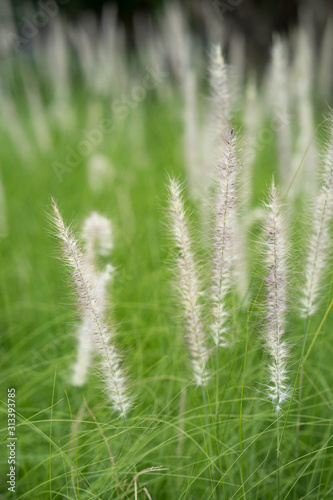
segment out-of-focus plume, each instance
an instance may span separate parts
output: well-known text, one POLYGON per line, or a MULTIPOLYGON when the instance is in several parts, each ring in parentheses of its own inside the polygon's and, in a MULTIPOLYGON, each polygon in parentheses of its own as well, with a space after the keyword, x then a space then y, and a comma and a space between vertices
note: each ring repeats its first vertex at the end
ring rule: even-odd
POLYGON ((331 15, 327 21, 323 37, 320 55, 319 78, 319 82, 320 90, 326 98, 330 99, 332 97, 333 79, 333 60, 332 56, 333 38, 333 16, 331 15))
POLYGON ((87 171, 89 184, 92 190, 96 192, 100 191, 111 183, 114 178, 115 174, 115 170, 110 161, 105 155, 99 154, 95 154, 88 160, 87 167, 87 171))
POLYGON ((276 128, 278 149, 279 165, 279 170, 281 181, 284 186, 288 187, 292 178, 292 172, 290 166, 292 148, 291 143, 290 117, 289 108, 288 83, 289 68, 288 57, 288 47, 286 42, 276 35, 274 38, 272 50, 269 87, 271 108, 273 112, 274 123, 276 128))
POLYGON ((198 107, 197 109, 198 98, 196 84, 196 76, 193 70, 191 69, 185 74, 184 89, 184 97, 185 101, 184 110, 184 145, 186 162, 188 169, 190 187, 194 195, 197 195, 199 191, 202 191, 202 181, 205 177, 204 165, 204 161, 200 153, 202 152, 202 139, 199 126, 198 117, 198 107))
MULTIPOLYGON (((82 233, 82 238, 84 242, 84 254, 87 261, 95 274, 94 278, 99 289, 99 302, 94 305, 103 316, 106 311, 107 287, 111 279, 113 269, 109 263, 103 272, 98 271, 96 262, 98 255, 106 256, 110 254, 113 246, 111 221, 94 211, 84 222, 82 233)), ((72 384, 76 386, 81 386, 85 384, 88 373, 95 350, 94 341, 91 331, 90 316, 83 311, 81 322, 78 332, 78 345, 77 360, 73 368, 72 384)))
POLYGON ((301 171, 299 171, 292 188, 293 193, 304 192, 310 195, 315 189, 317 177, 316 175, 318 160, 316 148, 316 142, 313 137, 315 129, 313 103, 312 100, 314 66, 313 55, 313 41, 310 37, 309 32, 302 24, 297 31, 295 57, 292 86, 294 90, 298 119, 298 133, 296 141, 296 147, 293 156, 291 170, 294 175, 302 161, 301 171))
POLYGON ((248 79, 246 86, 245 100, 244 121, 244 143, 246 163, 240 178, 240 188, 242 204, 244 209, 249 210, 250 206, 250 201, 252 193, 252 183, 254 166, 257 156, 258 143, 257 145, 259 128, 263 123, 263 115, 256 82, 254 78, 250 76, 248 79))
POLYGON ((331 131, 331 137, 327 147, 321 179, 321 184, 318 195, 313 199, 312 226, 310 236, 309 245, 306 258, 305 271, 305 283, 302 292, 301 305, 302 303, 302 313, 305 318, 315 313, 319 305, 323 279, 329 258, 331 254, 330 249, 331 244, 330 229, 330 225, 333 218, 333 136, 332 116, 330 121, 331 131))
POLYGON ((215 116, 216 134, 219 146, 224 145, 224 139, 228 136, 230 125, 230 97, 228 75, 228 70, 224 58, 222 54, 220 45, 214 45, 212 49, 210 71, 210 77, 212 98, 215 116))

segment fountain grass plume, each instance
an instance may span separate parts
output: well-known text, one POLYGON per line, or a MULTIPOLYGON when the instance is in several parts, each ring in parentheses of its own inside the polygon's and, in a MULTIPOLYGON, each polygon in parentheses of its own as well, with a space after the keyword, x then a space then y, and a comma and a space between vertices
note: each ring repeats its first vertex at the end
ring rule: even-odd
POLYGON ((71 382, 74 386, 78 387, 82 387, 86 383, 90 366, 91 366, 94 353, 94 341, 91 335, 90 318, 84 314, 81 320, 77 333, 77 358, 75 363, 73 366, 73 372, 71 382))
MULTIPOLYGON (((317 196, 313 204, 314 207, 309 245, 307 252, 305 268, 305 282, 302 293, 301 302, 301 308, 302 316, 307 317, 313 315, 317 310, 320 300, 320 294, 322 290, 322 282, 327 264, 329 260, 331 240, 330 233, 330 227, 333 217, 333 147, 332 130, 331 131, 331 138, 327 145, 322 174, 320 188, 317 196)), ((330 120, 330 125, 332 129, 333 118, 331 115, 330 120)))
POLYGON ((89 258, 94 262, 96 254, 103 256, 108 256, 113 248, 113 244, 112 229, 110 220, 96 212, 92 212, 89 217, 85 219, 82 234, 85 244, 85 249, 88 258, 89 258))
POLYGON ((220 45, 213 45, 212 50, 210 70, 210 81, 214 111, 216 118, 216 128, 219 141, 223 142, 223 140, 228 133, 230 125, 230 97, 228 77, 228 70, 224 58, 222 54, 220 45))
MULTIPOLYGON (((113 247, 112 229, 110 220, 96 212, 92 212, 89 217, 85 219, 82 231, 82 238, 84 242, 84 257, 93 269, 96 286, 99 291, 99 300, 94 306, 99 309, 100 314, 104 315, 106 311, 107 293, 107 287, 110 282, 113 272, 112 266, 108 263, 104 271, 98 271, 96 262, 98 255, 106 256, 109 255, 113 247)), ((77 359, 73 367, 72 383, 76 386, 83 386, 87 379, 88 373, 94 354, 94 342, 90 330, 90 323, 89 316, 83 310, 81 322, 77 334, 78 340, 77 359)))
POLYGON ((213 232, 214 254, 212 270, 212 292, 211 296, 212 304, 212 315, 213 321, 211 327, 212 336, 217 347, 224 347, 228 345, 226 336, 227 332, 226 323, 229 315, 226 306, 226 298, 231 286, 231 277, 233 265, 235 260, 234 233, 236 217, 237 160, 236 153, 237 143, 235 131, 231 130, 228 137, 225 141, 225 145, 222 149, 217 164, 217 187, 216 198, 214 206, 214 228, 213 232))
POLYGON ((292 170, 290 169, 291 153, 292 149, 291 144, 291 137, 289 109, 288 80, 288 76, 289 72, 287 46, 286 41, 274 35, 271 58, 272 57, 270 78, 271 92, 271 107, 273 111, 275 127, 276 127, 280 177, 285 186, 289 186, 292 175, 292 170))
POLYGON ((288 249, 282 202, 273 180, 269 195, 268 201, 265 205, 266 209, 266 216, 264 226, 264 241, 266 268, 267 272, 265 280, 266 282, 266 308, 267 314, 265 340, 267 349, 270 356, 269 367, 269 377, 268 394, 278 414, 282 405, 290 396, 288 384, 288 376, 287 363, 289 355, 288 345, 284 339, 287 307, 287 281, 288 259, 287 261, 288 249))
POLYGON ((101 296, 104 292, 101 288, 93 267, 86 258, 77 241, 70 227, 65 225, 55 201, 52 198, 53 209, 54 213, 52 219, 55 228, 58 236, 62 243, 64 260, 70 270, 75 286, 78 298, 79 306, 86 319, 86 326, 90 331, 101 359, 101 377, 106 387, 106 391, 114 409, 124 418, 132 404, 131 398, 128 393, 127 381, 122 368, 120 355, 113 344, 116 331, 115 327, 106 323, 100 307, 101 296))
POLYGON ((182 188, 179 182, 174 179, 170 179, 169 184, 169 211, 170 223, 173 239, 178 252, 176 269, 179 283, 179 289, 181 301, 186 328, 186 333, 194 379, 198 386, 204 386, 208 378, 208 374, 206 366, 209 356, 209 351, 206 345, 206 341, 202 319, 202 309, 200 297, 201 293, 201 285, 199 280, 197 268, 192 250, 190 234, 188 226, 187 214, 184 205, 182 194, 182 188))

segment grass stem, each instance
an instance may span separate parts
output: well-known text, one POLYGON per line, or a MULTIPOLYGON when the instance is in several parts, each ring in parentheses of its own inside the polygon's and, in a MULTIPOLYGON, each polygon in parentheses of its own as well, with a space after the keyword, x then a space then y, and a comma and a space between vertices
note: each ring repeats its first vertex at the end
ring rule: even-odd
MULTIPOLYGON (((202 396, 205 413, 205 425, 208 433, 209 425, 208 415, 207 408, 206 387, 206 384, 201 386, 202 392, 202 396)), ((212 480, 212 475, 211 462, 209 465, 209 471, 212 488, 212 490, 214 493, 214 499, 215 497, 215 491, 212 480)), ((208 442, 209 456, 212 457, 212 451, 211 442, 209 438, 208 437, 208 442)), ((206 445, 206 439, 204 436, 205 442, 206 445)), ((204 431, 204 435, 205 437, 205 433, 204 431)))
POLYGON ((277 451, 276 449, 277 455, 277 499, 280 500, 280 409, 277 409, 277 451))

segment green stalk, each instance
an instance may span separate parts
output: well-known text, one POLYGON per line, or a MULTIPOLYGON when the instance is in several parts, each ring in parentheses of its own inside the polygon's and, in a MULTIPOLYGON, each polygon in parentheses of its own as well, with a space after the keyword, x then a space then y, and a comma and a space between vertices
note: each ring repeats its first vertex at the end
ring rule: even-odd
MULTIPOLYGON (((127 441, 129 445, 130 450, 131 452, 132 446, 131 440, 130 438, 129 429, 126 417, 124 414, 122 417, 125 426, 127 441)), ((134 471, 135 475, 137 474, 137 470, 135 462, 134 463, 134 471)))
MULTIPOLYGON (((220 469, 221 475, 221 479, 223 476, 223 471, 222 464, 219 447, 219 347, 217 347, 216 350, 216 404, 215 427, 215 431, 216 445, 217 453, 219 460, 220 469)), ((216 487, 217 494, 219 499, 219 490, 220 482, 219 482, 216 487)), ((224 492, 224 484, 221 480, 223 489, 224 492)))
MULTIPOLYGON (((205 422, 207 430, 208 431, 209 420, 208 419, 207 404, 206 391, 205 393, 206 386, 202 385, 201 387, 202 391, 203 405, 204 405, 205 413, 205 422)), ((214 499, 215 497, 215 489, 212 480, 212 475, 211 462, 209 465, 209 473, 211 482, 211 486, 214 493, 214 499)), ((212 449, 210 439, 208 439, 209 456, 211 457, 212 455, 212 449)), ((205 444, 206 446, 206 442, 205 433, 204 431, 204 436, 205 444)))
POLYGON ((299 399, 298 414, 296 427, 297 431, 296 448, 296 457, 298 454, 298 449, 299 437, 301 418, 301 402, 302 396, 303 376, 304 354, 305 350, 306 338, 308 328, 309 316, 308 314, 305 321, 305 323, 303 337, 301 357, 299 369, 299 382, 298 386, 299 390, 299 399))
MULTIPOLYGON (((303 377, 304 354, 305 350, 306 338, 308 326, 309 319, 309 315, 307 315, 305 323, 304 331, 303 336, 302 350, 301 357, 301 361, 299 370, 300 374, 300 379, 299 386, 300 394, 299 398, 301 402, 302 389, 303 377)), ((298 418, 300 419, 300 415, 298 418)))
POLYGON ((219 348, 217 345, 216 352, 216 429, 217 439, 219 434, 218 428, 218 424, 219 404, 219 348))
POLYGON ((277 455, 277 499, 280 500, 280 412, 279 408, 277 411, 277 451, 276 449, 277 455))

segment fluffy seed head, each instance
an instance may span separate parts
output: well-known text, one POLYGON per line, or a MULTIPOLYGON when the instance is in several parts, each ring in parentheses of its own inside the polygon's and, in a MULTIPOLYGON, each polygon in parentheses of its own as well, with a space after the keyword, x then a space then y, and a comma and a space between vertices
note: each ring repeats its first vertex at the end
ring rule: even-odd
POLYGON ((226 324, 229 315, 226 309, 226 297, 230 289, 231 283, 231 275, 233 264, 235 259, 234 244, 234 233, 236 214, 236 190, 237 176, 236 137, 235 131, 231 130, 228 137, 225 141, 225 145, 220 154, 217 165, 217 188, 216 199, 214 207, 214 254, 212 278, 212 311, 213 321, 211 328, 213 339, 217 347, 229 345, 226 338, 227 329, 226 324))
POLYGON ((286 318, 287 302, 287 254, 288 250, 285 232, 284 218, 282 212, 282 205, 273 181, 269 195, 269 199, 266 205, 266 217, 264 229, 265 258, 266 264, 267 274, 265 279, 267 295, 266 304, 267 315, 265 339, 267 348, 270 355, 269 370, 269 380, 268 393, 278 413, 283 403, 289 398, 287 366, 288 354, 288 346, 284 339, 286 318))
POLYGON ((102 256, 106 256, 109 255, 113 247, 112 229, 110 220, 96 212, 92 212, 90 216, 85 220, 82 233, 82 236, 85 242, 86 251, 88 258, 94 260, 96 253, 102 256))
POLYGON ((320 189, 314 203, 314 210, 313 221, 308 249, 307 253, 305 269, 305 284, 303 290, 301 301, 302 316, 306 317, 315 313, 318 307, 324 274, 330 255, 330 246, 331 242, 330 233, 330 225, 333 218, 333 141, 331 140, 327 147, 326 155, 323 169, 320 189))
POLYGON ((173 238, 176 247, 178 251, 177 264, 177 272, 179 280, 179 289, 182 307, 186 326, 187 338, 191 359, 192 368, 195 381, 198 386, 202 386, 206 384, 208 377, 206 366, 209 355, 207 347, 201 318, 202 310, 200 302, 200 284, 192 250, 186 213, 182 197, 182 190, 180 184, 177 180, 171 179, 169 186, 169 195, 170 193, 169 206, 170 220, 173 238))
POLYGON ((273 42, 271 76, 270 87, 270 98, 274 116, 274 120, 277 136, 278 149, 280 173, 281 178, 284 184, 288 186, 291 180, 292 172, 290 168, 291 150, 291 136, 289 110, 289 101, 287 75, 289 74, 288 70, 287 47, 285 42, 280 37, 275 37, 273 42))
POLYGON ((219 140, 223 140, 228 133, 230 118, 230 98, 228 80, 228 73, 226 64, 222 54, 220 45, 214 45, 212 49, 210 72, 210 77, 214 110, 216 117, 217 132, 219 140))
POLYGON ((94 154, 89 160, 87 165, 87 169, 88 179, 91 189, 96 192, 102 191, 105 186, 111 183, 115 176, 115 169, 108 158, 104 155, 100 154, 94 154))
POLYGON ((101 373, 114 409, 122 416, 127 413, 131 405, 131 400, 128 394, 126 379, 122 370, 120 357, 116 349, 112 343, 115 335, 115 327, 107 324, 102 313, 100 304, 104 291, 100 286, 100 280, 96 278, 95 270, 83 253, 79 246, 77 241, 70 228, 65 225, 57 206, 52 199, 54 213, 53 221, 58 236, 62 242, 64 258, 65 262, 70 269, 78 296, 80 307, 85 319, 85 328, 90 331, 90 334, 94 341, 101 358, 101 373))
MULTIPOLYGON (((108 255, 112 248, 112 230, 110 220, 100 215, 96 212, 93 212, 84 222, 82 233, 82 237, 85 243, 85 249, 84 256, 86 260, 92 268, 94 273, 93 278, 96 282, 96 288, 99 294, 99 299, 94 306, 102 316, 106 312, 107 287, 110 281, 113 269, 109 263, 103 272, 97 271, 96 260, 96 255, 108 255)), ((90 327, 90 314, 86 315, 84 309, 80 312, 82 316, 80 325, 77 332, 78 342, 77 359, 73 369, 72 382, 74 386, 83 386, 86 382, 90 366, 96 350, 90 327)))
POLYGON ((77 333, 78 340, 77 355, 77 359, 73 367, 72 384, 78 387, 82 387, 86 382, 94 351, 94 342, 91 333, 89 318, 84 315, 80 326, 77 333))

